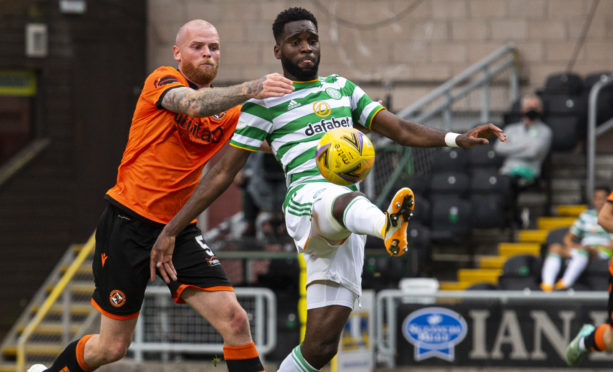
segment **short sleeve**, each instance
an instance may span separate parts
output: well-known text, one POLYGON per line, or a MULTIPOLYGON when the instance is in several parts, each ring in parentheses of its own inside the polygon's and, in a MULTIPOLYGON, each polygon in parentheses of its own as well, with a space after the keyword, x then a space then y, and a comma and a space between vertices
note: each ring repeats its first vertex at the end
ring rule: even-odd
POLYGON ((339 84, 344 82, 343 93, 350 97, 350 102, 353 122, 356 122, 369 129, 371 128, 373 117, 380 111, 384 109, 382 105, 374 101, 357 85, 351 81, 343 78, 339 78, 339 84))
POLYGON ((272 130, 272 121, 270 117, 270 113, 268 109, 261 100, 248 100, 242 107, 241 112, 235 132, 230 143, 232 146, 252 151, 258 151, 262 143, 272 130))
POLYGON ((170 89, 186 86, 179 71, 173 68, 165 67, 160 67, 150 74, 146 80, 141 95, 142 98, 159 108, 161 108, 161 102, 164 96, 170 89))

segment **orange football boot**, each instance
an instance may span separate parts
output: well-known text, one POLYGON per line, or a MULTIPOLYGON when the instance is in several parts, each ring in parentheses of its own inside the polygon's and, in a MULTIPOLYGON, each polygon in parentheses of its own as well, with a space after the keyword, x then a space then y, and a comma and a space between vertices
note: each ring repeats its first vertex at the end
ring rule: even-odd
POLYGON ((387 252, 393 257, 401 256, 408 251, 407 230, 409 219, 412 217, 414 208, 414 194, 411 189, 406 187, 398 190, 392 199, 386 213, 387 220, 381 232, 387 252))

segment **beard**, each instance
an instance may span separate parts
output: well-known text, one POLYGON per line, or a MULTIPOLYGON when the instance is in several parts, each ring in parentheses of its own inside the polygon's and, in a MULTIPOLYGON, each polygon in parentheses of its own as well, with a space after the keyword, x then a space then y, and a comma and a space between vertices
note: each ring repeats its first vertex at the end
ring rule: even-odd
POLYGON ((301 68, 296 64, 291 61, 286 57, 282 56, 281 61, 283 69, 299 81, 308 81, 313 80, 317 77, 318 71, 319 62, 319 58, 315 61, 313 67, 309 68, 301 68))
POLYGON ((182 71, 185 75, 188 80, 198 85, 209 85, 213 81, 217 74, 218 70, 218 64, 214 64, 214 66, 208 66, 204 69, 194 65, 190 64, 184 64, 182 67, 182 71))

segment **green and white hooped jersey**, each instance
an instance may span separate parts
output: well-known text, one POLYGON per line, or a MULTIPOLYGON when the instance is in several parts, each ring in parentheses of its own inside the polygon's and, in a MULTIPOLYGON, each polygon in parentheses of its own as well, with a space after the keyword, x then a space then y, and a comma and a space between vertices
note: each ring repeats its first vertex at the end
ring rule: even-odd
POLYGON ((598 216, 595 209, 588 209, 580 214, 568 231, 580 238, 581 244, 587 245, 604 246, 608 246, 613 238, 613 234, 607 232, 603 227, 598 224, 598 216))
POLYGON ((268 140, 277 159, 284 169, 289 197, 299 185, 310 182, 327 182, 319 172, 315 160, 316 148, 321 137, 329 130, 340 127, 353 127, 356 122, 370 130, 373 118, 383 107, 366 95, 364 91, 354 83, 337 75, 332 75, 307 82, 294 82, 295 91, 282 97, 267 98, 263 100, 251 99, 243 105, 238 125, 230 143, 233 146, 253 151, 258 151, 263 140, 268 140))

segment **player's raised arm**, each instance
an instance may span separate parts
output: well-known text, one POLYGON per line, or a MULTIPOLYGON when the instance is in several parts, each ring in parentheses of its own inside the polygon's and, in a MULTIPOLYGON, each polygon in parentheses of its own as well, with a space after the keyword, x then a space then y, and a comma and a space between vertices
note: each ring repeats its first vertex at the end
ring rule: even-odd
POLYGON ((271 97, 278 97, 292 92, 294 88, 290 80, 277 73, 271 73, 259 79, 228 87, 202 88, 197 90, 187 87, 182 87, 171 89, 166 93, 162 100, 161 105, 166 109, 174 112, 186 114, 195 117, 204 117, 213 115, 226 110, 232 107, 243 103, 250 98, 256 98, 261 99, 271 97))
POLYGON ((391 139, 400 144, 405 146, 424 147, 440 147, 444 146, 457 147, 471 147, 480 144, 488 144, 490 138, 495 137, 502 141, 506 141, 506 136, 501 129, 492 124, 486 124, 478 126, 465 133, 461 134, 450 132, 446 132, 419 124, 401 119, 387 110, 381 110, 374 118, 371 127, 373 131, 391 139))
POLYGON ((238 172, 244 165, 251 152, 249 151, 230 146, 222 158, 202 179, 192 195, 185 204, 164 228, 158 237, 153 247, 150 260, 150 272, 151 280, 155 281, 156 269, 160 270, 160 274, 167 284, 171 279, 176 280, 176 273, 172 265, 172 256, 174 249, 175 237, 192 221, 227 189, 238 172))

